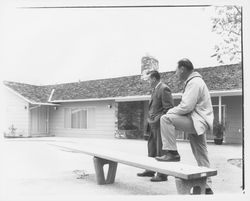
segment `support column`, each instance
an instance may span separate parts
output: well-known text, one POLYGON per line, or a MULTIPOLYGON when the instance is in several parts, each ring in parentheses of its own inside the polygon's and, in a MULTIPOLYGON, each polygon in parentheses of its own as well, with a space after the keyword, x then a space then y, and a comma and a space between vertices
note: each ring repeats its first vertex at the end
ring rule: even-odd
POLYGON ((206 178, 207 180, 206 176, 205 178, 194 179, 190 180, 186 180, 178 178, 175 178, 176 184, 176 186, 178 194, 205 194, 206 178), (191 191, 192 189, 192 193, 191 191))
POLYGON ((114 183, 115 178, 116 174, 117 166, 117 162, 111 161, 96 157, 93 158, 94 164, 96 175, 97 182, 99 185, 110 184, 114 183), (107 176, 105 179, 104 170, 103 168, 105 164, 109 164, 107 176))

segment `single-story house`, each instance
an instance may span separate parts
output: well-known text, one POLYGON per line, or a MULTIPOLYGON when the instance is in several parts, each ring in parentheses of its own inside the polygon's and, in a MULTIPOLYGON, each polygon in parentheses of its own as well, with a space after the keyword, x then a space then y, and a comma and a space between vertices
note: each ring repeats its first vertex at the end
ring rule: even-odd
MULTIPOLYGON (((149 85, 146 81, 142 80, 140 75, 94 80, 60 84, 39 86, 21 83, 4 81, 5 90, 6 110, 5 121, 6 119, 6 135, 12 134, 18 136, 28 137, 43 136, 96 137, 102 137, 113 138, 122 130, 132 126, 140 133, 144 132, 148 109, 148 105, 150 97, 150 89, 149 85)), ((242 64, 233 64, 213 67, 209 67, 196 69, 203 77, 208 86, 210 92, 216 120, 223 122, 226 126, 224 143, 242 143, 242 111, 243 107, 242 100, 242 64)), ((183 85, 177 82, 173 71, 161 73, 162 81, 166 83, 171 89, 174 97, 175 104, 179 104, 183 85)), ((185 134, 179 132, 178 136, 181 140, 186 138, 185 134)), ((212 134, 208 134, 207 139, 213 139, 212 134)))

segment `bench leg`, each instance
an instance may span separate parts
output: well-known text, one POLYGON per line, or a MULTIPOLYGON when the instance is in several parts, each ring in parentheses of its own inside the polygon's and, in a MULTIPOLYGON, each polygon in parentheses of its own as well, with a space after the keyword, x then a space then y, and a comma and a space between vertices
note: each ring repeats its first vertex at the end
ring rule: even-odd
POLYGON ((206 178, 194 179, 190 180, 186 180, 178 178, 175 178, 177 190, 178 194, 205 194, 206 178), (191 189, 193 189, 193 193, 191 193, 191 189))
POLYGON ((114 183, 115 178, 116 174, 117 166, 117 162, 111 161, 96 157, 93 158, 95 170, 96 174, 97 182, 99 185, 107 184, 111 184, 114 183), (107 164, 109 165, 108 170, 107 177, 105 180, 104 170, 103 168, 105 164, 107 164))

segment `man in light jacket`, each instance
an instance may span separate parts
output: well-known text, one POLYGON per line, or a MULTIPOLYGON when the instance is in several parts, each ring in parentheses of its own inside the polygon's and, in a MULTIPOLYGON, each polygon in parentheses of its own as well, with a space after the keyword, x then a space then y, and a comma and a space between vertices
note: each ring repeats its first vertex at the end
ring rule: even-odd
MULTIPOLYGON (((168 110, 166 114, 161 117, 161 133, 163 145, 163 149, 166 154, 160 157, 156 157, 156 160, 169 162, 174 161, 180 161, 180 156, 177 150, 175 130, 180 130, 186 132, 189 136, 192 151, 197 162, 199 166, 210 167, 210 163, 208 157, 207 147, 206 140, 206 133, 209 129, 212 130, 214 117, 210 94, 208 89, 200 74, 198 72, 194 72, 193 64, 187 59, 183 59, 178 62, 176 73, 179 80, 184 81, 184 89, 182 97, 180 104, 168 110)), ((210 187, 207 185, 206 189, 206 193, 209 194, 213 193, 210 187)), ((210 177, 207 182, 207 183, 211 182, 210 177)))

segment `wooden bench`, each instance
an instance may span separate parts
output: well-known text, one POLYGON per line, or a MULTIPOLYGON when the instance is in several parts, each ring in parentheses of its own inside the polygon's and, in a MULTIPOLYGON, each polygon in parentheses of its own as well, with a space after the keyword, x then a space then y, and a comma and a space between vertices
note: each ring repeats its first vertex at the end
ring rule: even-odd
POLYGON ((93 147, 88 147, 78 144, 66 144, 50 143, 50 145, 56 146, 65 150, 68 151, 87 154, 93 156, 94 165, 96 174, 97 182, 100 185, 106 184, 110 184, 114 183, 117 169, 118 162, 127 165, 149 170, 169 175, 175 177, 176 185, 178 194, 191 194, 192 188, 195 194, 205 194, 206 179, 208 177, 217 175, 217 170, 209 168, 195 166, 184 164, 180 162, 161 162, 157 161, 153 158, 145 156, 133 155, 126 153, 114 150, 110 150, 93 147), (108 169, 107 174, 105 177, 103 168, 105 164, 108 164, 108 169))

